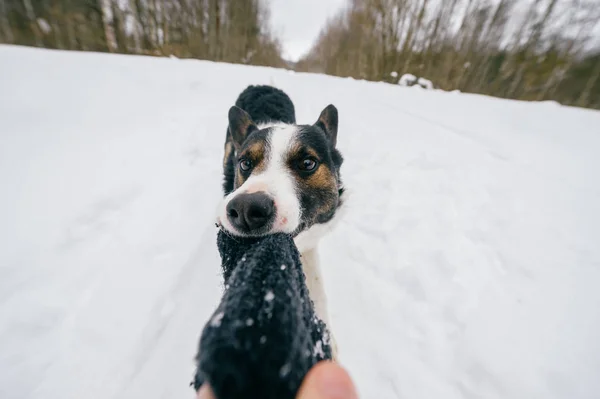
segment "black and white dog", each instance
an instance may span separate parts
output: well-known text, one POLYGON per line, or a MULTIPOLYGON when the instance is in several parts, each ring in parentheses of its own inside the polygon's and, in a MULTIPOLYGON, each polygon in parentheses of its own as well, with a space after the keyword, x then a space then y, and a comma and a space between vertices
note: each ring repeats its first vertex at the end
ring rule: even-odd
MULTIPOLYGON (((300 253, 310 295, 314 303, 317 314, 331 329, 317 251, 317 243, 339 220, 344 191, 340 175, 340 168, 344 159, 336 148, 338 124, 337 109, 332 105, 327 106, 313 125, 296 125, 295 108, 290 98, 282 91, 270 86, 250 86, 241 93, 228 115, 229 121, 224 150, 224 198, 219 207, 217 222, 220 227, 232 235, 243 236, 260 236, 278 232, 284 232, 292 235, 300 253)), ((337 358, 337 348, 331 333, 334 358, 337 358)))

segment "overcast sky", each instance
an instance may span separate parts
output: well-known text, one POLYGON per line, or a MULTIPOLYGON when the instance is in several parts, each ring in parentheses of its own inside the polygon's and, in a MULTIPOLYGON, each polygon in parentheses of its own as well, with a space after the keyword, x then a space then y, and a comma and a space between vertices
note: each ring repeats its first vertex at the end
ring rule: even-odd
POLYGON ((328 18, 333 15, 344 6, 347 0, 270 0, 271 24, 275 32, 281 40, 284 48, 284 55, 288 60, 296 61, 310 49, 318 34, 328 18))

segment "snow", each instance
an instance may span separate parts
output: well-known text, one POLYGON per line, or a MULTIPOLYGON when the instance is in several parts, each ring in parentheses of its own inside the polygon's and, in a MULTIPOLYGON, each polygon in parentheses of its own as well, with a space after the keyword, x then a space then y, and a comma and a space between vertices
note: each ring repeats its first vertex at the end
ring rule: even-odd
POLYGON ((600 181, 596 176, 600 166, 600 113, 545 103, 526 103, 458 93, 404 89, 397 86, 272 69, 176 59, 52 51, 0 45, 0 221, 0 398, 190 398, 193 360, 200 331, 214 311, 223 288, 215 242, 214 213, 221 194, 221 158, 227 111, 239 92, 249 83, 272 83, 291 94, 301 123, 313 122, 326 104, 336 104, 340 115, 338 145, 345 158, 342 174, 349 193, 345 220, 320 246, 324 280, 340 359, 355 379, 362 398, 596 398, 600 389, 600 289, 600 181))
POLYGON ((407 73, 408 74, 403 74, 398 82, 399 85, 404 86, 412 86, 416 84, 418 79, 415 75, 407 73))
POLYGON ((213 327, 218 327, 221 325, 223 317, 224 317, 224 312, 220 312, 211 318, 210 325, 213 327))
POLYGON ((265 301, 269 302, 273 301, 273 300, 275 297, 273 292, 269 290, 264 297, 265 301))
POLYGON ((291 371, 291 366, 288 362, 281 367, 281 368, 279 373, 281 378, 285 378, 291 371))
POLYGON ((52 29, 50 25, 45 19, 41 18, 37 18, 36 22, 43 33, 46 34, 50 33, 52 29))
POLYGON ((419 85, 425 89, 433 89, 434 87, 433 83, 430 80, 420 77, 417 82, 418 84, 419 85))
POLYGON ((429 89, 433 89, 434 87, 433 83, 429 80, 425 78, 421 77, 417 78, 414 74, 403 74, 398 83, 398 85, 418 88, 429 89))

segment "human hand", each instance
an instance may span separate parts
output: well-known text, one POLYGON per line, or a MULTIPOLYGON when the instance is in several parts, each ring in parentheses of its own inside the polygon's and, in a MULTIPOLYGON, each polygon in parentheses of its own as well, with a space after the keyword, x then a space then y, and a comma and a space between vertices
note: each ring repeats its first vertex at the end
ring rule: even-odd
MULTIPOLYGON (((327 361, 318 362, 307 374, 295 399, 359 399, 353 383, 348 373, 340 366, 336 363, 327 361)), ((197 399, 215 399, 213 392, 206 383, 199 389, 197 399)))

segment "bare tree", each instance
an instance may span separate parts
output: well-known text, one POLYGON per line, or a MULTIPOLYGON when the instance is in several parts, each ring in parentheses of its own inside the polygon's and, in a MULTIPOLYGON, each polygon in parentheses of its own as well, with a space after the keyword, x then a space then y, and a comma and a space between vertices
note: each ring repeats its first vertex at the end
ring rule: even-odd
POLYGON ((6 0, 0 0, 0 31, 2 34, 1 40, 5 42, 9 43, 13 42, 14 38, 12 32, 12 31, 8 17, 8 10, 6 4, 6 0))
POLYGON ((600 61, 595 64, 597 65, 589 77, 585 86, 582 92, 576 103, 578 105, 584 107, 588 105, 592 97, 592 93, 595 87, 600 81, 600 61))
POLYGON ((40 47, 42 46, 42 42, 39 28, 37 24, 37 20, 33 6, 30 0, 23 0, 23 4, 29 24, 34 36, 36 46, 40 47))
POLYGON ((99 0, 102 13, 102 20, 104 29, 104 33, 106 38, 107 46, 109 52, 116 52, 118 48, 115 32, 113 27, 112 2, 111 0, 99 0))
POLYGON ((600 20, 599 13, 590 0, 572 0, 568 13, 558 13, 558 0, 534 0, 524 14, 512 12, 517 0, 452 0, 434 3, 424 0, 352 0, 351 5, 326 24, 311 51, 298 64, 299 69, 373 80, 395 82, 397 74, 410 73, 432 79, 439 87, 450 90, 454 89, 528 100, 555 99, 565 103, 591 107, 600 107, 600 79, 596 62, 600 62, 600 56, 589 51, 592 41, 585 32, 594 32, 594 24, 600 20))

